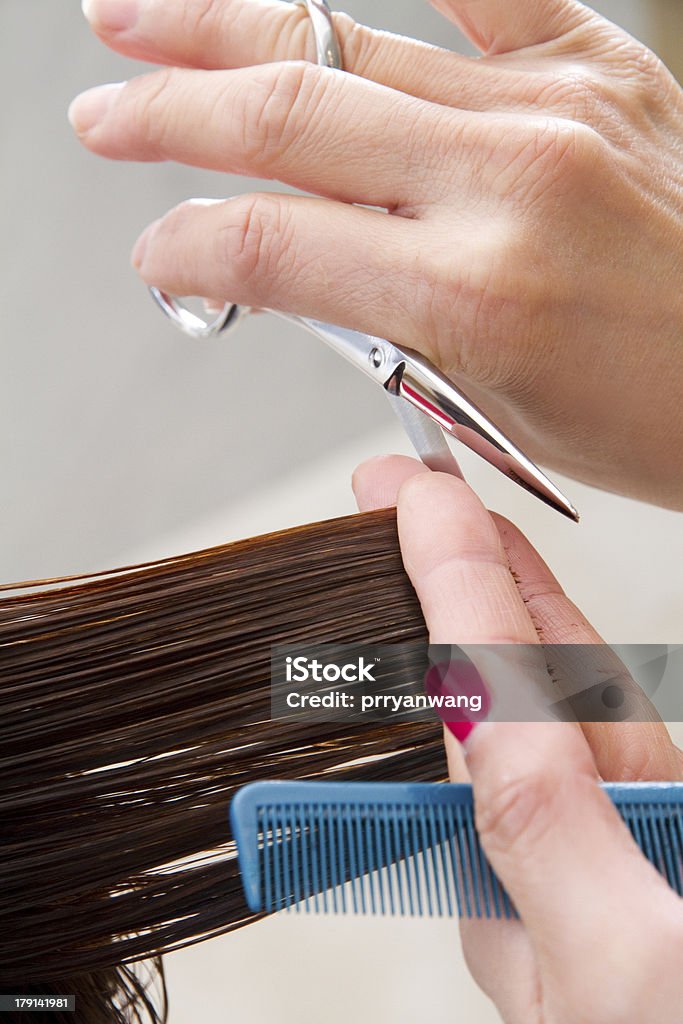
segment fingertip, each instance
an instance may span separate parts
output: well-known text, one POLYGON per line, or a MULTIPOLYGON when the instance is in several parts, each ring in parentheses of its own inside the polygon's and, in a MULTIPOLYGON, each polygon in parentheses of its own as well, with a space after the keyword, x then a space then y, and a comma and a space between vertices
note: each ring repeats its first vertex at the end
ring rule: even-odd
POLYGON ((447 725, 444 725, 443 732, 449 778, 451 782, 457 783, 470 782, 470 776, 466 764, 465 752, 463 746, 455 737, 447 725))
POLYGON ((408 478, 402 482, 397 499, 399 522, 413 533, 417 530, 420 536, 441 536, 449 538, 452 546, 481 549, 494 547, 502 549, 496 528, 490 515, 478 496, 463 479, 443 473, 431 473, 408 478))
POLYGON ((81 4, 83 13, 95 33, 102 34, 124 32, 134 28, 139 18, 140 8, 138 0, 82 0, 81 4))
POLYGON ((156 220, 146 228, 144 230, 139 237, 136 242, 131 253, 131 263, 135 270, 140 272, 145 259, 151 237, 155 232, 161 220, 156 220))
POLYGON ((473 500, 480 505, 482 504, 472 489, 460 478, 447 473, 437 472, 431 472, 427 475, 407 477, 401 484, 400 491, 400 497, 401 503, 415 503, 419 505, 436 502, 447 503, 458 502, 462 500, 469 502, 473 500))
POLYGON ((429 470, 424 464, 413 458, 401 455, 379 455, 364 461, 352 473, 352 487, 360 512, 395 506, 399 490, 403 483, 412 476, 428 474, 429 470))

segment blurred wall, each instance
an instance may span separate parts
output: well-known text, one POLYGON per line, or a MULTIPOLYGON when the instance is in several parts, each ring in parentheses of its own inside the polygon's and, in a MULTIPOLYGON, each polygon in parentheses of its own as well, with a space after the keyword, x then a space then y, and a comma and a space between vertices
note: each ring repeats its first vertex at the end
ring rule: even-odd
MULTIPOLYGON (((284 475, 342 442, 387 422, 386 404, 376 389, 313 339, 271 318, 248 321, 226 342, 194 346, 163 320, 128 264, 130 247, 143 226, 186 197, 227 195, 263 184, 174 165, 130 165, 107 162, 88 154, 76 141, 65 119, 68 102, 83 87, 130 76, 143 68, 107 51, 89 32, 77 0, 2 0, 0 7, 0 69, 5 100, 0 108, 1 255, 0 306, 2 369, 0 380, 0 465, 2 469, 0 581, 86 571, 122 562, 128 553, 217 509, 229 509, 254 487, 284 475)), ((345 8, 360 20, 455 47, 463 43, 456 31, 421 0, 351 0, 345 8)), ((639 36, 648 36, 647 10, 638 0, 615 0, 600 6, 639 36)))

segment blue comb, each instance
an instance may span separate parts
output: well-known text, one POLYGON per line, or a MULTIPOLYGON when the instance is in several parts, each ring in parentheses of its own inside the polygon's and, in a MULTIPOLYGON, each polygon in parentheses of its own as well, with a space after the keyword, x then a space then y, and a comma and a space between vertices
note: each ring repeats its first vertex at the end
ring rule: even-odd
MULTIPOLYGON (((251 910, 269 912, 293 908, 316 912, 487 917, 515 917, 514 907, 485 857, 475 828, 472 786, 451 784, 356 783, 267 781, 241 787, 231 803, 230 815, 246 899, 251 910)), ((603 784, 645 857, 658 869, 677 893, 683 897, 683 784, 657 783, 603 784)))

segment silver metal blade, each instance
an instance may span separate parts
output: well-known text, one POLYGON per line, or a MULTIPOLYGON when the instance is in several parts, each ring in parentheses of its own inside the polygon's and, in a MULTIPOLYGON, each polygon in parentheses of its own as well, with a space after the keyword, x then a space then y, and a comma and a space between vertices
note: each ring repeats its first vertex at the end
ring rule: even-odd
POLYGON ((463 478, 462 472, 446 440, 442 428, 402 397, 393 395, 387 391, 387 396, 394 411, 404 428, 422 462, 434 471, 448 473, 457 477, 463 478))
POLYGON ((580 519, 577 510, 547 476, 491 422, 486 415, 428 361, 417 352, 402 350, 407 359, 387 388, 404 399, 515 482, 555 509, 574 521, 580 519))

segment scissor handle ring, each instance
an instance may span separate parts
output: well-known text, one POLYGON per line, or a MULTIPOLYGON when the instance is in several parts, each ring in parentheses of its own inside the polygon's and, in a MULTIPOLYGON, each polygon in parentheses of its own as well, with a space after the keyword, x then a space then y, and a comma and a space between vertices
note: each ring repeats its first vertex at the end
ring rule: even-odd
MULTIPOLYGON (((250 308, 227 302, 214 320, 206 321, 189 310, 180 299, 155 287, 150 287, 149 292, 162 311, 183 333, 196 340, 204 340, 220 336, 229 332, 249 310, 250 308)), ((330 9, 325 0, 296 0, 297 4, 305 7, 310 19, 315 39, 318 65, 341 69, 342 65, 341 51, 330 9)))
POLYGON ((196 340, 205 340, 227 333, 235 327, 241 318, 249 312, 249 307, 242 306, 227 302, 213 320, 205 321, 200 317, 191 312, 179 299, 155 287, 150 287, 149 292, 162 311, 182 332, 196 340))

